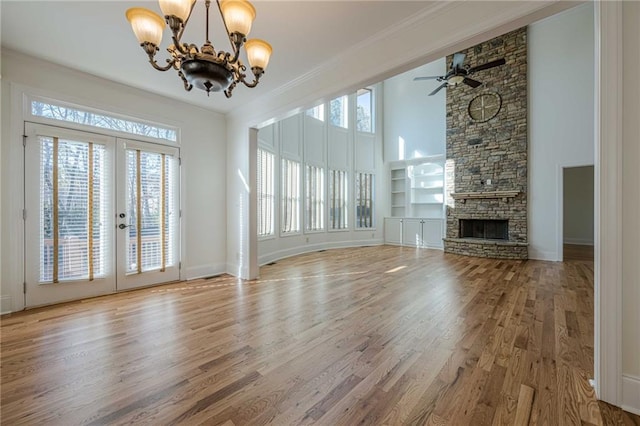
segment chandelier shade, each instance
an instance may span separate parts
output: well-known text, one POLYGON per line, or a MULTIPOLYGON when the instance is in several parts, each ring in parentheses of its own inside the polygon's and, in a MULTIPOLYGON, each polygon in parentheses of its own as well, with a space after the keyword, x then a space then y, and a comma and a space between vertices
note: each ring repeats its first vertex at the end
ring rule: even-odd
POLYGON ((247 54, 249 64, 253 68, 257 68, 266 69, 272 50, 271 46, 266 42, 262 40, 258 39, 251 39, 246 42, 245 47, 247 54))
POLYGON ((228 98, 237 84, 241 83, 250 88, 255 87, 264 73, 272 52, 272 47, 266 41, 258 39, 246 40, 256 15, 255 7, 246 0, 215 0, 221 19, 231 46, 231 51, 216 50, 209 39, 209 11, 212 0, 204 0, 206 12, 205 41, 199 50, 196 44, 182 42, 182 37, 197 0, 158 0, 164 19, 151 10, 136 7, 126 11, 126 16, 140 45, 146 53, 153 68, 160 71, 176 70, 183 83, 185 90, 190 91, 194 86, 209 93, 223 91, 228 98), (167 24, 171 31, 173 43, 166 49, 169 55, 165 65, 160 65, 155 58, 162 40, 162 34, 167 24), (254 78, 249 82, 245 73, 247 68, 239 58, 243 45, 254 78))
POLYGON ((159 5, 162 12, 164 16, 175 16, 185 22, 189 16, 193 4, 196 0, 159 0, 159 5))
POLYGON ((220 0, 220 8, 229 33, 238 33, 242 34, 246 37, 249 33, 254 19, 256 15, 255 8, 248 1, 242 0, 220 0))
POLYGON ((127 11, 126 16, 131 25, 136 37, 140 43, 150 43, 157 46, 161 43, 163 31, 166 25, 164 21, 160 16, 149 10, 144 8, 132 8, 127 11))

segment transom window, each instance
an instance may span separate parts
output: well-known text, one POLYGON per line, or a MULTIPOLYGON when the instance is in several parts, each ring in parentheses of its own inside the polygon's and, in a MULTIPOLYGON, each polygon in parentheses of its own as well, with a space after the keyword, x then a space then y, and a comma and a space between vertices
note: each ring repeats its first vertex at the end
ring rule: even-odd
POLYGON ((330 117, 329 121, 332 125, 337 127, 348 128, 348 98, 346 95, 338 98, 334 99, 330 102, 330 117))
POLYGON ((35 98, 30 100, 30 114, 35 117, 39 117, 66 122, 116 131, 133 135, 137 135, 174 142, 177 142, 177 129, 140 121, 122 118, 108 113, 83 107, 76 106, 59 101, 55 101, 42 98, 35 98))
POLYGON ((321 121, 324 121, 324 104, 321 104, 317 106, 307 110, 305 115, 312 117, 321 121))
POLYGON ((357 131, 364 132, 373 133, 374 126, 373 105, 373 94, 371 89, 361 89, 357 91, 356 114, 356 127, 357 131))

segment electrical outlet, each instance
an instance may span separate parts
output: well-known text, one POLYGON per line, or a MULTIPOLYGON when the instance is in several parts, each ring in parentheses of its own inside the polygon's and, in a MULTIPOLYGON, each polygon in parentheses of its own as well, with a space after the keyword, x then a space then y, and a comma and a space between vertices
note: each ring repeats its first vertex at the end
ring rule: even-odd
POLYGON ((492 180, 491 179, 487 179, 486 181, 486 185, 490 185, 492 184, 492 180))

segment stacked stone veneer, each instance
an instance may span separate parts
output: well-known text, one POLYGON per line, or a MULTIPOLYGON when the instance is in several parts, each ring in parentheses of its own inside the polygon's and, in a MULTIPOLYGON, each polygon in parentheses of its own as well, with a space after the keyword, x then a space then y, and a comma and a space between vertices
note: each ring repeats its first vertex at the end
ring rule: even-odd
MULTIPOLYGON (((507 64, 477 73, 471 77, 484 83, 475 89, 462 85, 447 89, 447 130, 445 174, 446 178, 447 230, 444 245, 446 252, 474 256, 495 258, 528 259, 527 228, 527 39, 526 28, 522 28, 463 51, 466 55, 465 63, 474 66, 504 57, 507 64), (502 241, 459 238, 459 219, 508 219, 508 241, 502 241), (502 106, 497 116, 484 123, 473 122, 467 113, 470 100, 484 92, 496 92, 502 99, 502 106), (477 192, 490 192, 494 191, 520 191, 515 198, 501 198, 454 200, 450 193, 477 192)), ((452 55, 446 59, 451 65, 452 55)))

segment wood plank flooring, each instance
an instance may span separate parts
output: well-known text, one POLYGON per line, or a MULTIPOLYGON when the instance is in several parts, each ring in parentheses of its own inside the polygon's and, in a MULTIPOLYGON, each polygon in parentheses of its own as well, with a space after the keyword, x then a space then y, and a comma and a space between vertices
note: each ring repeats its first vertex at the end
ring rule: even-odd
POLYGON ((3 316, 1 327, 1 423, 8 425, 36 424, 59 425, 148 424, 227 425, 423 425, 497 425, 528 424, 571 425, 640 424, 639 418, 597 401, 587 381, 593 374, 593 262, 502 261, 464 257, 428 250, 385 246, 326 251, 293 257, 262 268, 260 280, 248 282, 225 276, 151 288, 3 316))
POLYGON ((566 261, 572 261, 576 260, 581 261, 594 261, 594 247, 591 245, 586 245, 564 244, 563 247, 563 259, 566 261))

